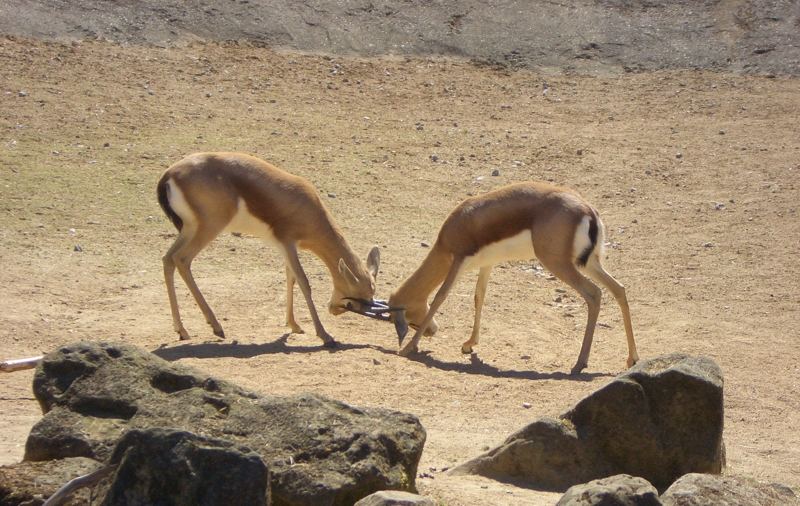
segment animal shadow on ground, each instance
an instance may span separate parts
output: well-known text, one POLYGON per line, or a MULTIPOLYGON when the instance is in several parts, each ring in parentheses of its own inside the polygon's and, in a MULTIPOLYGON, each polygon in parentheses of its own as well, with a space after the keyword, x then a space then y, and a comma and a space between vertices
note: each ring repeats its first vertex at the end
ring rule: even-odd
MULTIPOLYGON (((223 342, 185 343, 170 347, 163 345, 151 353, 170 362, 188 358, 196 358, 201 359, 230 357, 242 359, 271 354, 310 353, 327 351, 331 353, 359 349, 371 349, 389 355, 396 355, 396 351, 370 344, 356 344, 337 342, 336 348, 328 348, 321 345, 288 345, 288 339, 291 334, 285 333, 272 342, 257 344, 240 344, 235 341, 223 342)), ((550 379, 588 382, 598 377, 613 377, 612 373, 583 373, 575 375, 560 371, 544 373, 533 370, 505 370, 484 362, 475 353, 471 354, 469 363, 443 361, 431 356, 428 352, 414 354, 407 359, 441 371, 480 375, 498 378, 533 380, 546 380, 550 379)))

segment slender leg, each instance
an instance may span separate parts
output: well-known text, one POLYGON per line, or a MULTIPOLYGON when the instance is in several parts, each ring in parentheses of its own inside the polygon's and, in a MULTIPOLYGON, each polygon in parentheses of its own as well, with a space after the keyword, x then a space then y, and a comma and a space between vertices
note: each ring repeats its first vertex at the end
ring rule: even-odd
POLYGON ((627 341, 628 352, 627 367, 632 367, 639 359, 633 332, 629 306, 624 286, 612 277, 603 267, 599 259, 596 255, 592 255, 587 262, 586 269, 587 274, 593 279, 605 287, 611 292, 618 304, 622 312, 627 341))
POLYGON ((291 269, 304 296, 308 307, 311 314, 317 336, 321 338, 326 347, 335 347, 336 343, 332 336, 325 330, 320 320, 312 299, 310 285, 306 275, 301 265, 298 257, 296 245, 293 243, 285 243, 284 246, 287 263, 291 269))
POLYGON ((411 353, 417 350, 418 344, 421 337, 432 320, 436 312, 446 298, 451 288, 459 276, 461 264, 464 258, 455 258, 451 266, 446 278, 434 297, 428 312, 411 340, 398 352, 402 356, 407 356, 411 353))
POLYGON ((175 290, 174 281, 174 272, 176 267, 173 259, 175 252, 181 248, 187 240, 185 234, 179 234, 178 238, 169 249, 162 259, 164 271, 164 275, 171 311, 173 322, 173 328, 179 335, 180 340, 189 340, 189 335, 182 323, 175 290))
POLYGON ((287 262, 286 267, 286 282, 287 280, 286 289, 286 325, 291 328, 292 332, 300 334, 304 333, 304 331, 295 320, 293 306, 293 290, 295 282, 295 277, 287 262))
POLYGON ((599 312, 602 293, 600 289, 588 279, 581 274, 570 260, 562 257, 545 255, 539 257, 540 262, 555 276, 576 290, 586 301, 588 308, 587 323, 581 348, 577 362, 571 370, 571 374, 577 374, 587 367, 595 328, 599 312))
POLYGON ((215 228, 208 227, 199 229, 195 235, 173 255, 173 260, 180 274, 201 310, 207 322, 212 328, 214 334, 220 338, 224 338, 224 331, 198 287, 191 272, 191 264, 196 255, 215 238, 219 230, 215 228))
POLYGON ((480 268, 474 299, 475 307, 475 314, 474 323, 471 336, 469 340, 462 344, 461 352, 465 354, 470 354, 474 345, 478 344, 479 340, 482 309, 488 284, 489 277, 492 266, 480 268))

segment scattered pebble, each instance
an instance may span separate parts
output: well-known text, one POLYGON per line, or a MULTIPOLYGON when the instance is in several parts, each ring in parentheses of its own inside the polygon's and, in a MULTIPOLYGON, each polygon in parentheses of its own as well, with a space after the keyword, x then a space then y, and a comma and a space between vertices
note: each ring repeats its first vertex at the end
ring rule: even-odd
POLYGON ((679 152, 677 153, 675 154, 677 155, 675 155, 677 159, 681 159, 683 156, 683 154, 679 152))
POLYGON ((81 246, 79 245, 75 245, 74 247, 74 251, 77 252, 83 252, 83 250, 81 246))
POLYGON ((494 169, 491 174, 493 176, 498 176, 500 175, 500 171, 498 169, 494 169))
POLYGON ((439 158, 438 156, 434 154, 435 155, 430 155, 430 160, 434 162, 438 162, 439 158))
POLYGON ((704 242, 702 246, 706 248, 710 248, 714 247, 714 244, 710 242, 704 242))
POLYGON ((28 96, 28 92, 25 90, 21 90, 18 92, 18 96, 20 97, 24 97, 28 96))
POLYGON ((337 198, 337 195, 334 193, 329 193, 331 192, 327 193, 327 195, 328 197, 333 199, 337 198))
POLYGON ((430 245, 429 243, 425 241, 421 241, 420 245, 421 247, 426 248, 430 247, 430 245))
POLYGON ((526 409, 530 409, 532 406, 531 404, 527 402, 523 402, 522 405, 522 407, 526 409))

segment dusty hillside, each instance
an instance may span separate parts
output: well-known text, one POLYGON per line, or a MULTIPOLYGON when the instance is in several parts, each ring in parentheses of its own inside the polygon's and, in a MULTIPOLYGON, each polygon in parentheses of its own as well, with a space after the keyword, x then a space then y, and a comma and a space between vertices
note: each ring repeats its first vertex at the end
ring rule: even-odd
POLYGON ((359 0, 344 2, 325 0, 146 0, 110 2, 106 0, 4 0, 0 6, 0 33, 58 40, 97 38, 124 43, 166 45, 180 44, 194 40, 240 40, 268 46, 345 55, 450 55, 540 70, 590 72, 700 68, 752 73, 800 74, 800 3, 792 0, 636 0, 575 0, 560 2, 545 0, 449 0, 433 2, 418 0, 359 0))
MULTIPOLYGON (((565 374, 576 358, 586 310, 577 297, 530 262, 507 264, 493 271, 483 322, 483 342, 472 357, 458 352, 470 329, 474 273, 463 280, 442 308, 440 335, 421 344, 425 353, 411 360, 398 357, 392 327, 353 316, 323 316, 327 327, 343 344, 335 353, 324 349, 313 335, 287 335, 283 325, 284 279, 279 254, 250 238, 222 237, 195 261, 195 276, 225 326, 228 341, 215 340, 181 284, 178 291, 192 342, 179 344, 171 326, 159 259, 176 235, 156 204, 154 186, 164 167, 195 150, 239 150, 257 154, 313 181, 358 252, 376 243, 384 251, 378 291, 385 296, 422 260, 442 218, 463 198, 517 180, 546 179, 576 187, 599 208, 608 226, 608 269, 627 285, 641 354, 648 357, 675 351, 708 355, 721 365, 726 379, 726 437, 729 471, 800 486, 798 338, 798 200, 800 88, 796 79, 751 77, 702 72, 652 72, 612 78, 547 76, 527 70, 508 71, 455 60, 416 58, 334 58, 235 46, 195 45, 179 48, 126 47, 97 41, 64 45, 9 38, 0 42, 0 301, 0 347, 8 358, 36 354, 78 339, 119 339, 198 367, 261 392, 279 394, 310 390, 359 405, 386 406, 418 414, 429 433, 418 482, 421 492, 449 504, 552 504, 554 496, 479 479, 447 477, 442 471, 475 455, 535 418, 559 413, 624 368, 624 334, 618 309, 606 296, 589 368, 577 378, 565 374)), ((39 413, 30 393, 31 372, 0 376, 0 460, 5 463, 20 459, 25 435, 39 413)), ((321 263, 305 256, 317 301, 328 297, 329 283, 321 263)), ((297 304, 301 325, 312 328, 304 304, 297 304)))

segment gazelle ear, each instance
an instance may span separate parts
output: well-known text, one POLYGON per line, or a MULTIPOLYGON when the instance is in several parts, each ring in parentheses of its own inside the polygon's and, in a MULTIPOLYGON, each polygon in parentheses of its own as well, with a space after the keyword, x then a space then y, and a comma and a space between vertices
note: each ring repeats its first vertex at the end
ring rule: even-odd
POLYGON ((376 278, 379 270, 380 262, 380 251, 378 246, 373 246, 369 252, 367 256, 367 267, 369 271, 373 278, 376 278))
POLYGON ((338 268, 341 275, 347 279, 350 283, 354 284, 358 284, 358 279, 346 264, 341 257, 338 264, 338 268))

